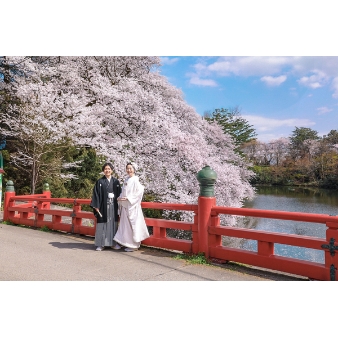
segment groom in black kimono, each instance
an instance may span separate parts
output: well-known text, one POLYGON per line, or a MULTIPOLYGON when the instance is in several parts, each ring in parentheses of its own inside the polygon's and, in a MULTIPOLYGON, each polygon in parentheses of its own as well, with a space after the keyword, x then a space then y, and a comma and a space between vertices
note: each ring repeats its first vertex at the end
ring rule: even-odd
POLYGON ((105 163, 102 168, 105 175, 97 180, 93 189, 92 199, 90 205, 93 209, 94 214, 97 219, 95 238, 95 244, 99 252, 107 246, 115 246, 117 243, 113 239, 117 230, 118 214, 118 206, 117 199, 121 193, 121 186, 119 181, 115 178, 111 176, 113 168, 112 163, 105 163))

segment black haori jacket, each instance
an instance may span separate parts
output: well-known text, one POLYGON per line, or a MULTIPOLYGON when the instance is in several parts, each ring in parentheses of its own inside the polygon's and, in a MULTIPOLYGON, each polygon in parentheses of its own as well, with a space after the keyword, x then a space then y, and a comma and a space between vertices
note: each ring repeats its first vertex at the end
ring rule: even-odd
POLYGON ((117 199, 121 193, 121 186, 119 181, 115 178, 111 177, 110 184, 107 178, 103 175, 95 184, 93 190, 92 199, 90 205, 93 209, 93 211, 98 223, 103 223, 107 222, 107 206, 108 192, 114 192, 114 218, 116 222, 118 218, 118 208, 117 199), (99 208, 99 210, 102 215, 102 217, 98 214, 94 208, 99 208))

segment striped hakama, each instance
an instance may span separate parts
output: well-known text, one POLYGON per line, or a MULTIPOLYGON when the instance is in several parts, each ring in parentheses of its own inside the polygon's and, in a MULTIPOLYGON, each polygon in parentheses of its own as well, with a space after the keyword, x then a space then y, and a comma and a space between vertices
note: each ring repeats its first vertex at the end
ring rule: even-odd
POLYGON ((114 220, 114 203, 108 200, 107 205, 107 222, 105 223, 97 223, 96 225, 95 240, 95 246, 102 247, 106 246, 107 247, 114 246, 117 244, 116 243, 113 239, 117 231, 118 226, 118 222, 114 220))

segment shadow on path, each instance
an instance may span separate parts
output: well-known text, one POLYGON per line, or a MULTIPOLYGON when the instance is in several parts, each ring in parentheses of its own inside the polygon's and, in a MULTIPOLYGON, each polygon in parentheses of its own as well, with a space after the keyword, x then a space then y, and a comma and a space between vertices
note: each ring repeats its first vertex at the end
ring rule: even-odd
POLYGON ((61 249, 74 249, 87 250, 91 250, 91 251, 95 250, 93 244, 78 242, 80 243, 69 243, 53 242, 48 243, 50 244, 54 247, 61 249))

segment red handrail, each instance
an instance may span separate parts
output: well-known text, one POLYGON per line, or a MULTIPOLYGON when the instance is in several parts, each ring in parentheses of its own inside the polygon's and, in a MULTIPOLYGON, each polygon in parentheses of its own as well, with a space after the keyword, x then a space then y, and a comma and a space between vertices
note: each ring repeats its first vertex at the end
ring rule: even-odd
POLYGON ((142 202, 141 205, 142 208, 147 209, 160 209, 169 210, 188 211, 192 211, 197 212, 198 208, 198 205, 196 204, 179 204, 169 203, 151 202, 142 202))
POLYGON ((338 216, 334 215, 317 214, 313 214, 297 212, 293 212, 270 210, 255 209, 245 208, 241 208, 227 207, 217 206, 212 208, 212 215, 223 214, 247 216, 278 219, 287 220, 300 221, 317 223, 336 222, 338 228, 338 216))

